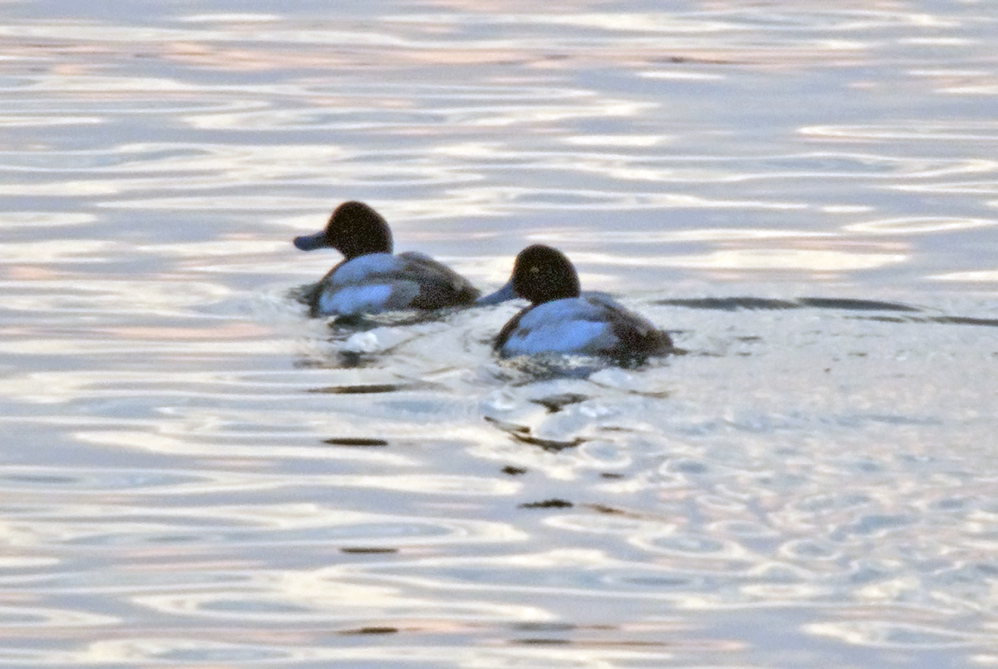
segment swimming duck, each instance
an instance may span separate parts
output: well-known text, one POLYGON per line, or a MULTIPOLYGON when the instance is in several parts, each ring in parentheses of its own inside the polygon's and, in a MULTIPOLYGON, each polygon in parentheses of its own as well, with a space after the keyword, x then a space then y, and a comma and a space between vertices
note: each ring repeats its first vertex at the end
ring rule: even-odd
POLYGON ((315 234, 296 237, 293 244, 300 250, 309 251, 329 246, 341 252, 345 258, 303 295, 312 316, 352 316, 402 310, 430 310, 471 303, 479 296, 479 291, 454 271, 421 253, 409 252, 393 255, 393 244, 391 232, 385 219, 372 208, 363 202, 350 201, 337 206, 324 230, 315 234))
POLYGON ((510 282, 497 292, 479 300, 478 304, 494 304, 515 295, 529 300, 531 304, 508 321, 495 339, 494 348, 502 357, 549 353, 593 355, 617 358, 626 358, 664 352, 674 349, 669 335, 644 318, 627 310, 607 296, 600 294, 581 294, 578 276, 570 260, 558 250, 544 245, 532 245, 517 254, 510 282))

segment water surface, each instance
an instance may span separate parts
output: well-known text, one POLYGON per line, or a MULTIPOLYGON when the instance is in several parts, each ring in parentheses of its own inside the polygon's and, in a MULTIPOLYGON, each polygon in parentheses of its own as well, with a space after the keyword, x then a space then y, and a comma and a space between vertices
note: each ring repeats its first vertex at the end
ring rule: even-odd
POLYGON ((995 14, 986 2, 875 3, 569 2, 386 1, 325 3, 6 3, 2 27, 0 350, 2 662, 5 666, 516 666, 579 667, 989 666, 998 662, 998 502, 994 456, 998 308, 995 14), (562 374, 494 359, 488 342, 518 306, 511 304, 356 332, 309 319, 288 293, 325 273, 337 254, 299 254, 289 240, 322 225, 333 207, 347 198, 369 201, 391 221, 398 249, 430 252, 489 290, 506 280, 515 253, 530 242, 557 245, 577 263, 585 288, 609 291, 669 330, 685 352, 638 368, 562 374))

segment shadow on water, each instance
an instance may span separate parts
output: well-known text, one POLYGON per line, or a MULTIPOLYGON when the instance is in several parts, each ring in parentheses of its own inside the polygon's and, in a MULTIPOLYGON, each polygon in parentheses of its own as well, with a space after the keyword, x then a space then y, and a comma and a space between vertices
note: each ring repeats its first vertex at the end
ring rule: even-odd
POLYGON ((998 327, 998 319, 943 315, 915 315, 925 313, 922 308, 900 303, 872 300, 837 298, 805 297, 791 300, 750 297, 737 297, 673 299, 658 300, 653 303, 657 305, 694 309, 731 312, 743 310, 748 311, 777 311, 801 309, 815 309, 867 313, 877 312, 901 314, 906 314, 900 317, 870 316, 865 319, 895 322, 930 323, 992 327, 998 327))
POLYGON ((332 386, 308 389, 307 392, 311 393, 341 395, 354 395, 377 394, 393 393, 401 391, 429 387, 421 384, 391 383, 385 383, 383 384, 360 384, 354 385, 332 386))
POLYGON ((342 437, 338 438, 330 438, 323 440, 323 443, 336 446, 357 447, 384 447, 389 445, 388 441, 381 439, 374 438, 348 437, 342 437))
POLYGON ((450 314, 467 307, 457 307, 428 310, 392 311, 375 314, 360 314, 328 316, 317 313, 311 308, 314 294, 318 291, 322 284, 318 282, 294 287, 286 292, 287 299, 300 304, 308 310, 309 317, 314 318, 325 319, 332 331, 340 335, 366 331, 380 327, 414 325, 444 321, 450 314))
MULTIPOLYGON (((616 356, 568 355, 557 353, 520 356, 501 360, 497 379, 514 387, 561 379, 587 380, 602 371, 610 369, 619 369, 631 372, 639 372, 663 364, 676 357, 686 355, 690 352, 677 346, 657 353, 616 356)), ((555 413, 566 405, 575 403, 586 398, 567 394, 536 401, 555 413)))
POLYGON ((555 452, 578 446, 587 440, 580 437, 563 440, 544 438, 535 435, 530 427, 507 422, 488 416, 483 416, 484 420, 491 424, 517 441, 537 446, 546 451, 555 452))
POLYGON ((696 309, 729 311, 748 310, 784 310, 808 308, 830 309, 854 311, 878 311, 920 313, 918 308, 903 304, 879 301, 836 298, 821 298, 807 297, 793 300, 746 297, 735 297, 675 299, 658 300, 655 304, 696 309))

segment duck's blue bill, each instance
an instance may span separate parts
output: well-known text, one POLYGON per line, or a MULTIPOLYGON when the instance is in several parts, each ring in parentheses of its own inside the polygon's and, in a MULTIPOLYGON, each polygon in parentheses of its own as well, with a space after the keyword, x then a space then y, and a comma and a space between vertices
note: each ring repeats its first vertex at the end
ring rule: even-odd
POLYGON ((326 246, 325 235, 324 231, 310 235, 297 236, 294 240, 294 245, 299 249, 305 251, 311 251, 326 246))
POLYGON ((494 305, 518 297, 513 288, 512 278, 508 283, 497 291, 489 295, 479 298, 474 304, 481 305, 494 305))

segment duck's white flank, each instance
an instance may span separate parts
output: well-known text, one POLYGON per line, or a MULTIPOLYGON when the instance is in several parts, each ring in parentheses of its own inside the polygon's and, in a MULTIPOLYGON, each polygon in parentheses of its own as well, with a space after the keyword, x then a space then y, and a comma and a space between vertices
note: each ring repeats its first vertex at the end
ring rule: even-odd
POLYGON ((526 355, 548 352, 594 354, 615 349, 621 343, 613 331, 613 324, 606 320, 607 314, 606 306, 583 297, 557 300, 536 306, 521 318, 516 329, 503 346, 503 352, 507 355, 526 355))
POLYGON ((331 278, 334 285, 356 283, 367 280, 372 276, 389 274, 398 269, 401 264, 399 258, 389 253, 377 253, 361 256, 353 259, 339 267, 331 278))

